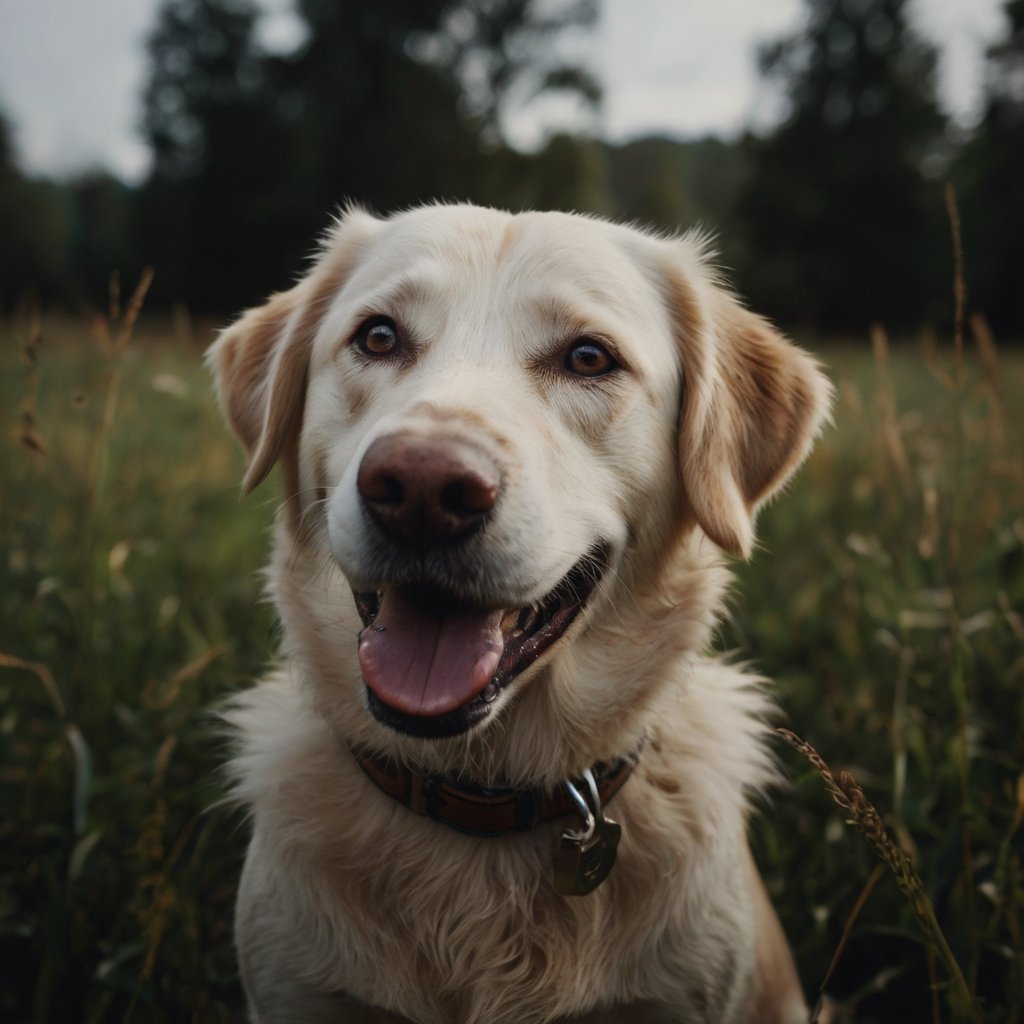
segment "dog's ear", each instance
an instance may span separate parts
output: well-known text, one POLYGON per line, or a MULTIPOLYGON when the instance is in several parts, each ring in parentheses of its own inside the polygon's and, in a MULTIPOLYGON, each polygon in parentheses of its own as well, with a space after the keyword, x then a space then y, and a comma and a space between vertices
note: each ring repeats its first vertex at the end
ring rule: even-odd
POLYGON ((807 455, 830 410, 832 388, 814 360, 782 336, 763 319, 746 310, 729 292, 705 279, 696 287, 677 274, 672 281, 675 326, 683 358, 683 394, 680 418, 680 458, 684 490, 698 524, 715 543, 728 552, 748 557, 753 544, 755 515, 759 506, 782 486, 807 455))
POLYGON ((329 235, 313 268, 295 287, 271 297, 264 305, 250 310, 222 332, 206 353, 224 414, 246 450, 249 462, 243 481, 243 493, 248 493, 268 475, 288 438, 300 430, 311 344, 333 297, 341 290, 359 254, 359 248, 379 221, 356 209, 347 211, 329 235))

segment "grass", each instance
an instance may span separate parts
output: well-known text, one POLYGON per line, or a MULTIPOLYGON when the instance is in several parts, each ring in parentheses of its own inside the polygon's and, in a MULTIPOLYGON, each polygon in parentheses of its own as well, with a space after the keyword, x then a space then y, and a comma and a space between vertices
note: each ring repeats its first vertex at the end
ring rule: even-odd
MULTIPOLYGON (((1020 860, 1024 851, 1024 552, 1024 352, 1007 352, 997 374, 991 350, 983 361, 972 348, 962 361, 936 351, 932 341, 891 353, 878 333, 874 349, 837 349, 826 354, 841 394, 835 424, 789 494, 761 517, 761 553, 739 572, 737 614, 726 630, 725 644, 751 654, 776 682, 790 727, 854 777, 883 815, 885 826, 919 877, 972 999, 965 1006, 898 884, 897 872, 887 871, 861 907, 828 988, 845 1005, 839 1019, 860 1021, 1021 1020, 1024 1014, 1020 860)), ((759 850, 806 981, 825 976, 844 923, 872 875, 873 850, 842 825, 844 818, 863 824, 849 809, 834 806, 817 770, 796 758, 786 761, 796 786, 755 824, 759 850)))
MULTIPOLYGON (((237 818, 216 808, 222 747, 210 712, 218 700, 259 673, 276 646, 276 625, 260 598, 259 577, 275 502, 272 484, 240 504, 242 461, 218 416, 199 356, 204 338, 159 322, 131 325, 130 301, 93 324, 18 319, 0 335, 0 406, 7 412, 0 461, 0 1019, 14 1021, 224 1021, 241 1019, 231 937, 232 900, 245 836, 237 818)), ((720 640, 776 679, 787 726, 816 747, 835 783, 831 795, 817 767, 779 741, 792 784, 754 822, 755 846, 811 995, 825 976, 841 1022, 1024 1021, 1024 882, 1024 352, 1005 350, 997 373, 993 346, 922 342, 893 349, 877 334, 823 353, 840 395, 836 421, 788 494, 761 515, 759 552, 739 573, 733 616, 720 640), (938 932, 919 925, 925 900, 938 932)))
POLYGON ((144 325, 130 346, 100 345, 85 325, 43 324, 40 344, 24 324, 4 337, 0 403, 12 412, 0 459, 0 649, 7 657, 0 682, 0 1016, 10 1021, 227 1020, 240 1004, 230 937, 232 898, 243 842, 237 820, 206 810, 221 791, 216 772, 222 756, 208 709, 225 693, 258 673, 275 648, 273 616, 261 603, 255 570, 265 555, 266 502, 238 503, 239 456, 218 419, 196 344, 144 325), (36 348, 36 370, 18 363, 19 348, 36 348), (22 402, 35 373, 38 390, 35 408, 22 402), (17 669, 14 657, 41 667, 17 669))

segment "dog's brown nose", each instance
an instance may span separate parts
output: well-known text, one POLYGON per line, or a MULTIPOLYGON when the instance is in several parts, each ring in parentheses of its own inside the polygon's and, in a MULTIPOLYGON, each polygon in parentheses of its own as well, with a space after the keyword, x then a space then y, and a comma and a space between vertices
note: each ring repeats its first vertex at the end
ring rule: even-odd
POLYGON ((396 542, 419 548, 447 545, 463 539, 481 526, 486 516, 496 505, 501 476, 492 459, 482 450, 465 443, 429 439, 410 435, 395 434, 381 437, 372 442, 362 458, 357 475, 357 488, 366 512, 385 535, 396 542))

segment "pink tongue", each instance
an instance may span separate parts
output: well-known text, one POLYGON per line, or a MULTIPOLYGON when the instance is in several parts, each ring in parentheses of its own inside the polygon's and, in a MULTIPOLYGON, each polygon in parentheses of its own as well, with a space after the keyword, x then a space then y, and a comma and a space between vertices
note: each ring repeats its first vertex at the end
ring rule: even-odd
POLYGON ((422 606, 395 589, 384 592, 380 609, 373 624, 360 635, 359 658, 364 681, 381 701, 400 712, 422 716, 439 716, 455 710, 468 702, 485 689, 493 677, 504 648, 504 640, 500 625, 503 613, 458 605, 422 606))

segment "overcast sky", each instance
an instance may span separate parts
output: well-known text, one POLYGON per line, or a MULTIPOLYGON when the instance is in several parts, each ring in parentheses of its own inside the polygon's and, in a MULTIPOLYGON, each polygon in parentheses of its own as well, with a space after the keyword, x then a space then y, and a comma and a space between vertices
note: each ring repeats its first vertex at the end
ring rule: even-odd
MULTIPOLYGON (((58 174, 103 164, 131 181, 145 175, 147 154, 137 132, 145 66, 143 42, 154 21, 160 0, 0 0, 0 107, 14 123, 16 148, 23 165, 34 172, 58 174)), ((800 22, 803 0, 604 0, 602 22, 585 50, 606 87, 600 130, 618 140, 652 131, 688 136, 710 133, 734 135, 747 125, 770 123, 778 109, 778 98, 765 89, 756 72, 757 45, 793 30, 800 22)), ((920 31, 941 48, 941 97, 947 108, 964 122, 976 116, 981 89, 984 47, 1002 33, 1002 0, 913 0, 911 5, 920 31)), ((290 0, 263 0, 270 13, 263 30, 267 44, 285 49, 296 40, 296 24, 289 16, 290 0)), ((535 144, 559 111, 542 109, 517 117, 511 127, 521 145, 535 144)))

